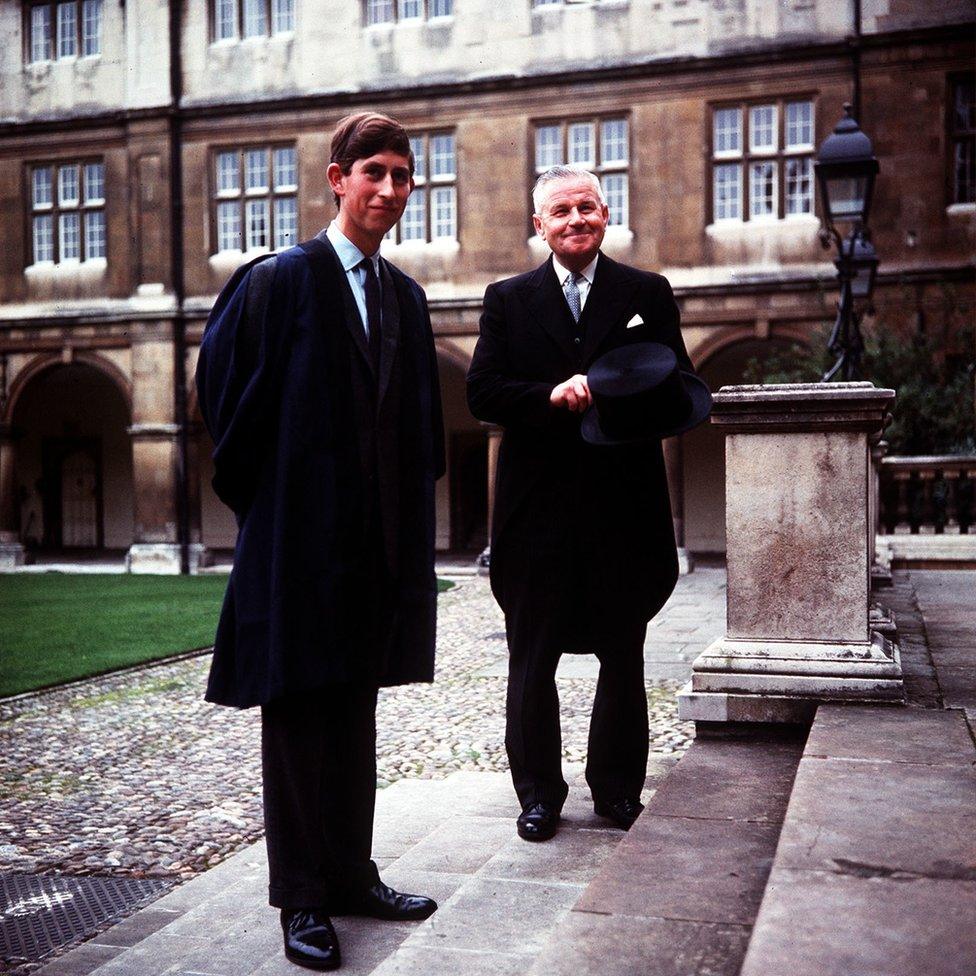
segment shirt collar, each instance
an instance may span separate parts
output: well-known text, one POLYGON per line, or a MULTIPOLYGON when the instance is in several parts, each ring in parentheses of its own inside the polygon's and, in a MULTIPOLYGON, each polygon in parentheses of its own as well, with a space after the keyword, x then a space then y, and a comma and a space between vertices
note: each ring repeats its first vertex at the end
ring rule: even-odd
MULTIPOLYGON (((333 246, 345 271, 354 270, 366 257, 360 249, 346 237, 338 227, 337 223, 334 219, 329 225, 326 231, 326 235, 333 246)), ((371 257, 375 270, 379 275, 379 251, 371 257)))
MULTIPOLYGON (((599 251, 594 258, 580 273, 590 286, 594 283, 595 270, 599 257, 599 251)), ((555 271, 561 287, 565 286, 566 281, 571 272, 567 269, 553 256, 553 267, 555 271)))

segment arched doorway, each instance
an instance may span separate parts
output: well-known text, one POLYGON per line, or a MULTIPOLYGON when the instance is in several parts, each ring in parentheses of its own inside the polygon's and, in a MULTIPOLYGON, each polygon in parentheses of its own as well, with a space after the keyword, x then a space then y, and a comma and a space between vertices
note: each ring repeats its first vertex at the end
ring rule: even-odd
POLYGON ((437 485, 437 547, 439 551, 478 555, 487 544, 488 478, 488 440, 484 427, 470 414, 466 399, 466 365, 461 356, 448 356, 439 351, 438 358, 447 458, 447 475, 437 485))
MULTIPOLYGON (((718 428, 706 423, 683 435, 683 465, 685 546, 691 553, 701 555, 720 555, 726 552, 725 523, 725 459, 724 436, 718 428)), ((767 339, 751 338, 734 342, 720 349, 696 369, 698 373, 714 393, 724 386, 744 383, 745 369, 752 358, 762 361, 772 356, 782 356, 796 344, 796 340, 774 337, 767 339)))
POLYGON ((127 431, 130 421, 130 407, 117 382, 99 367, 85 361, 68 364, 53 364, 30 377, 12 405, 11 429, 16 455, 14 480, 20 540, 28 549, 43 553, 81 556, 106 550, 123 551, 133 543, 133 488, 131 443, 127 431))

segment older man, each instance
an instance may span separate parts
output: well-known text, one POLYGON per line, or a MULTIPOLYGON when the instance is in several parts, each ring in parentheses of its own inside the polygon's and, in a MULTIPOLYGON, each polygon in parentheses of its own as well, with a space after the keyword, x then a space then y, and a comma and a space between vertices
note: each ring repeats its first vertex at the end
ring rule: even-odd
POLYGON ((370 857, 376 784, 375 715, 378 687, 432 679, 436 600, 433 483, 443 471, 443 435, 434 349, 425 295, 418 285, 379 256, 380 241, 400 217, 413 186, 413 158, 404 127, 384 115, 363 112, 339 121, 326 174, 338 208, 336 219, 312 240, 243 268, 228 283, 215 305, 202 342, 197 378, 201 410, 214 440, 215 490, 234 511, 240 526, 233 570, 218 628, 207 699, 235 707, 261 705, 265 819, 272 905, 280 909, 286 958, 309 969, 330 970, 340 965, 340 949, 329 915, 356 914, 391 920, 425 919, 438 907, 430 898, 399 893, 383 884, 370 857))
POLYGON ((585 373, 598 356, 625 344, 654 341, 671 347, 682 370, 693 371, 679 331, 679 312, 665 278, 619 264, 600 252, 610 215, 598 179, 583 168, 558 165, 540 176, 534 190, 534 226, 553 253, 538 269, 487 287, 479 338, 468 376, 468 402, 475 417, 504 427, 498 465, 490 570, 492 590, 505 614, 509 654, 506 743, 514 784, 523 811, 516 823, 521 838, 539 841, 554 836, 568 789, 561 772, 561 741, 555 673, 561 652, 595 652, 601 665, 590 725, 586 774, 596 812, 627 830, 640 812, 648 748, 647 705, 643 674, 643 644, 647 623, 671 594, 679 573, 661 441, 594 447, 580 436, 580 417, 592 402, 585 373))

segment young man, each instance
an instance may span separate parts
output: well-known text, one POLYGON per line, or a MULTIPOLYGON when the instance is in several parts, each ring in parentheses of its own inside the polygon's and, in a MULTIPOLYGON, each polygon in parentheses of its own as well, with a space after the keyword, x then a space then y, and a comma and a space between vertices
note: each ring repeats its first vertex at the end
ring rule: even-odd
POLYGON ((521 838, 540 841, 554 836, 568 789, 561 773, 559 706, 554 674, 562 651, 596 653, 601 663, 590 726, 586 775, 597 812, 627 830, 640 812, 648 748, 647 706, 643 675, 643 644, 647 623, 662 606, 676 583, 678 567, 661 441, 595 447, 582 439, 579 420, 592 401, 585 373, 598 356, 624 345, 656 341, 672 348, 680 369, 693 372, 680 335, 678 309, 665 278, 616 263, 600 252, 609 214, 598 179, 583 168, 560 165, 541 175, 534 190, 534 225, 553 253, 536 271, 493 284, 486 291, 479 338, 468 376, 468 402, 475 417, 505 427, 498 464, 490 569, 492 589, 505 614, 510 660, 507 705, 506 745, 516 791, 523 809, 516 826, 521 838))
POLYGON ((238 270, 215 303, 201 346, 196 385, 205 422, 214 440, 215 490, 237 515, 239 532, 234 564, 218 628, 207 699, 235 707, 261 706, 265 817, 272 905, 280 909, 286 957, 313 970, 337 968, 341 953, 329 915, 356 914, 395 920, 427 918, 437 907, 429 897, 399 894, 383 884, 370 857, 376 780, 375 711, 378 687, 433 679, 436 602, 433 484, 444 471, 443 433, 433 339, 424 293, 417 284, 378 256, 381 239, 400 218, 413 185, 413 159, 406 134, 397 121, 365 112, 339 121, 326 174, 339 210, 336 219, 314 239, 238 270))

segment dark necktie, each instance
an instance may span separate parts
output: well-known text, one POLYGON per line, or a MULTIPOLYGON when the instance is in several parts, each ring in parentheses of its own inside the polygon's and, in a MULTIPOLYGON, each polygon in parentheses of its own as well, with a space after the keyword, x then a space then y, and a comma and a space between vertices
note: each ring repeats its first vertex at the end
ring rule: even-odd
POLYGON ((367 315, 368 345, 370 356, 375 374, 379 374, 381 338, 381 299, 379 282, 372 259, 367 258, 360 262, 365 271, 365 300, 367 315))

